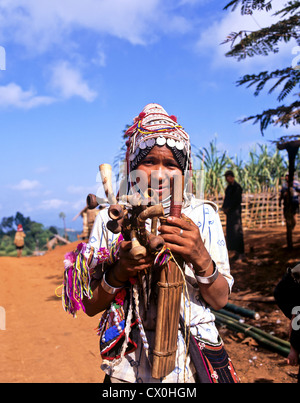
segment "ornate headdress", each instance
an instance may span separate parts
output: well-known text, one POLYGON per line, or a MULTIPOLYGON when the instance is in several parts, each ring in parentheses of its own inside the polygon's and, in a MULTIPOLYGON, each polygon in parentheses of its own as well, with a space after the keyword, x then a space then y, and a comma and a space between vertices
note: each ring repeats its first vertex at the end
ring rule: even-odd
POLYGON ((125 134, 128 138, 126 143, 127 147, 126 159, 128 164, 128 171, 134 170, 142 159, 148 154, 155 145, 161 146, 166 145, 172 150, 173 154, 184 173, 186 169, 191 169, 191 156, 189 136, 177 122, 177 118, 173 115, 169 116, 165 110, 158 104, 152 103, 145 106, 142 112, 134 120, 134 124, 127 130, 125 134))

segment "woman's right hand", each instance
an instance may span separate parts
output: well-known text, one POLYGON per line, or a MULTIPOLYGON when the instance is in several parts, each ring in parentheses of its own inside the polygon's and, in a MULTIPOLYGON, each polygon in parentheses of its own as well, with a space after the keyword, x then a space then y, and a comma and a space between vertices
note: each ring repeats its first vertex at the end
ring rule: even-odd
MULTIPOLYGON (((149 254, 146 257, 135 261, 129 253, 132 246, 131 241, 122 241, 120 245, 119 254, 119 258, 115 264, 107 270, 105 277, 108 284, 112 287, 118 288, 119 287, 123 287, 130 277, 134 277, 137 276, 138 272, 148 269, 153 265, 154 257, 149 254)), ((93 316, 108 308, 115 297, 115 294, 110 294, 101 289, 101 281, 97 280, 92 286, 93 292, 92 300, 84 297, 83 301, 87 315, 93 316)))
POLYGON ((107 271, 106 277, 108 282, 113 286, 119 286, 124 283, 128 281, 130 277, 136 277, 139 271, 147 270, 153 265, 154 259, 154 255, 147 254, 146 257, 136 260, 131 256, 130 251, 132 245, 131 241, 122 241, 120 245, 119 252, 119 259, 113 267, 107 271))

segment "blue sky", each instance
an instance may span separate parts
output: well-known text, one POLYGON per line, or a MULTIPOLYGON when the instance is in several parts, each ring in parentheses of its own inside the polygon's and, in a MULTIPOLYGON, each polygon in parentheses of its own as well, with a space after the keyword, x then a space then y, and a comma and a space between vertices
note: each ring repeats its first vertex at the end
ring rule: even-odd
MULTIPOLYGON (((282 135, 295 133, 295 128, 285 130, 270 127, 263 138, 257 125, 235 123, 239 119, 276 105, 276 94, 254 97, 252 91, 235 85, 235 81, 244 74, 292 65, 294 43, 283 46, 278 54, 267 57, 258 57, 240 62, 224 57, 228 46, 220 44, 230 32, 246 28, 251 30, 270 25, 271 13, 256 13, 251 17, 222 10, 228 1, 211 0, 71 0, 0 0, 0 45, 5 51, 5 69, 0 70, 0 136, 1 140, 0 179, 0 218, 14 215, 18 211, 45 225, 63 226, 58 214, 63 210, 69 228, 81 229, 81 219, 72 222, 73 217, 84 207, 87 193, 96 192, 100 185, 96 180, 99 164, 113 162, 121 146, 122 131, 148 102, 159 102, 169 113, 177 116, 179 122, 190 135, 192 144, 197 148, 206 147, 216 138, 218 148, 234 155, 244 156, 255 143, 265 143, 282 135)), ((281 0, 274 0, 274 11, 286 3, 281 0)))

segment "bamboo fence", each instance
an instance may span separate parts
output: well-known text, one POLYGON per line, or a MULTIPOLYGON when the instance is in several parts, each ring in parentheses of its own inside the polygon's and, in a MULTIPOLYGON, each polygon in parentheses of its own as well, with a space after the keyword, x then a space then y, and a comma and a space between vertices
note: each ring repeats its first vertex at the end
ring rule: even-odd
MULTIPOLYGON (((279 191, 266 190, 266 191, 259 193, 244 193, 241 206, 242 208, 242 221, 244 229, 262 228, 266 226, 272 227, 285 225, 285 221, 283 213, 283 203, 279 207, 279 191)), ((207 196, 207 199, 215 202, 219 208, 219 213, 222 225, 224 228, 226 225, 226 217, 221 208, 224 200, 224 194, 216 194, 213 196, 207 196)))
MULTIPOLYGON (((273 227, 280 226, 285 226, 285 221, 283 213, 283 201, 281 207, 279 205, 279 197, 280 193, 279 190, 268 190, 268 189, 260 193, 243 193, 242 204, 242 223, 244 229, 249 229, 262 228, 265 226, 273 227)), ((75 218, 80 214, 83 219, 83 232, 77 237, 80 239, 86 239, 88 238, 96 216, 99 212, 99 209, 89 210, 85 207, 75 218)), ((205 199, 215 202, 219 208, 219 213, 222 225, 225 229, 226 225, 226 217, 221 207, 224 199, 224 194, 216 193, 213 195, 205 195, 205 199)), ((298 213, 297 222, 300 222, 300 215, 298 213)))

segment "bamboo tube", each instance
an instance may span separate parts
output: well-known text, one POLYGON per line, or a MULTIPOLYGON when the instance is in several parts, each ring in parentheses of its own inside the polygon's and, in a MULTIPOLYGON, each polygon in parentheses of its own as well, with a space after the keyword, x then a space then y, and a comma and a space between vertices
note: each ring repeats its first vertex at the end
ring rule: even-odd
MULTIPOLYGON (((162 268, 158 285, 158 303, 154 351, 153 352, 152 377, 158 379, 167 376, 175 367, 175 363, 177 347, 177 341, 179 324, 180 310, 183 281, 182 273, 173 260, 172 260, 162 268)), ((180 217, 181 215, 182 193, 182 187, 176 186, 173 178, 171 178, 172 199, 171 200, 170 215, 180 217)))
POLYGON ((175 263, 171 261, 169 265, 165 265, 162 270, 160 280, 158 284, 159 289, 158 298, 158 305, 156 326, 155 343, 153 354, 152 377, 159 379, 169 374, 175 368, 175 362, 177 346, 178 328, 183 281, 181 274, 175 263))
POLYGON ((148 218, 159 217, 164 215, 164 212, 163 207, 160 203, 159 205, 150 206, 148 207, 140 213, 137 219, 137 226, 138 228, 141 241, 142 244, 146 244, 147 240, 147 236, 145 227, 145 223, 148 218))
POLYGON ((262 344, 286 356, 289 354, 290 348, 290 343, 281 339, 271 335, 261 330, 251 326, 247 326, 246 324, 242 324, 235 320, 224 315, 214 312, 216 318, 216 322, 221 324, 225 324, 229 329, 242 332, 256 340, 262 344))
MULTIPOLYGON (((223 314, 234 319, 239 320, 237 321, 241 321, 243 320, 241 316, 232 312, 228 311, 224 309, 221 309, 217 311, 218 313, 223 314)), ((211 311, 214 313, 214 310, 211 311)))
POLYGON ((170 178, 170 185, 172 192, 171 204, 170 209, 170 215, 173 216, 180 218, 181 214, 182 200, 182 178, 178 175, 175 176, 170 178))
POLYGON ((163 247, 165 243, 163 238, 162 237, 158 235, 154 235, 153 233, 148 233, 150 232, 146 231, 148 242, 149 247, 151 252, 156 253, 154 252, 159 252, 163 247))
POLYGON ((88 193, 87 199, 86 201, 89 209, 93 209, 97 207, 98 206, 98 202, 96 198, 96 195, 90 193, 89 195, 88 193))
POLYGON ((132 247, 129 253, 135 260, 139 260, 147 255, 147 251, 145 247, 140 244, 137 238, 136 232, 133 229, 130 234, 131 239, 132 247))
POLYGON ((153 217, 151 223, 151 234, 156 235, 157 235, 157 229, 158 221, 158 217, 153 217))
POLYGON ((114 204, 109 206, 108 213, 109 217, 113 220, 118 220, 124 217, 124 210, 122 206, 118 204, 114 204))
POLYGON ((105 193, 108 199, 109 204, 117 204, 117 201, 112 188, 112 169, 111 165, 107 164, 100 164, 99 168, 105 193))
POLYGON ((243 316, 258 320, 260 317, 260 315, 256 312, 252 310, 245 308, 229 303, 228 302, 224 308, 226 310, 232 311, 232 312, 240 314, 243 316))
MULTIPOLYGON (((272 335, 256 327, 245 323, 243 324, 240 323, 240 325, 244 327, 247 330, 251 330, 251 331, 260 335, 265 338, 267 338, 271 340, 276 343, 280 344, 286 347, 289 347, 290 345, 291 344, 287 341, 272 335)), ((218 316, 226 316, 223 314, 221 314, 217 311, 213 313, 217 315, 218 316)))

